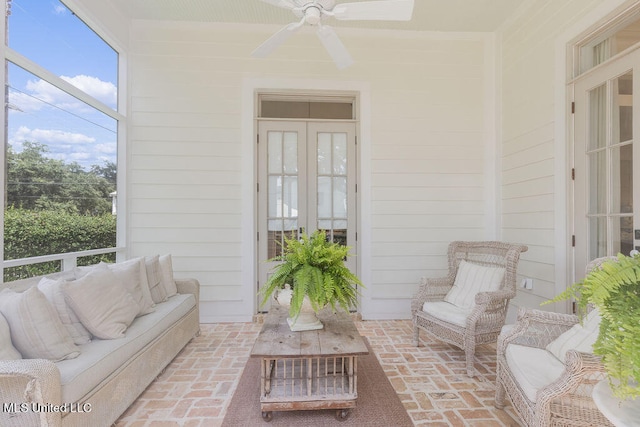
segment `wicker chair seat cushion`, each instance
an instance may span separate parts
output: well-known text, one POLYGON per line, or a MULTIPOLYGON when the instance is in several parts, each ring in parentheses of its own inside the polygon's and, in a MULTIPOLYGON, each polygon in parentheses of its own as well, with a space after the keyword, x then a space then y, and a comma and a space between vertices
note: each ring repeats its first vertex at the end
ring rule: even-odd
POLYGON ((457 306, 445 301, 436 301, 434 302, 425 302, 422 309, 426 313, 436 318, 462 327, 466 327, 466 320, 473 310, 472 308, 465 308, 457 306))
POLYGON ((76 402, 96 387, 110 375, 133 358, 151 342, 156 339, 187 314, 196 304, 195 297, 191 294, 179 294, 162 303, 156 305, 156 310, 152 313, 136 318, 126 331, 123 338, 117 339, 99 339, 95 338, 89 343, 81 346, 81 355, 72 361, 61 361, 56 364, 60 372, 62 388, 62 402, 76 402))
POLYGON ((524 393, 528 400, 535 403, 537 400, 537 392, 559 378, 564 370, 564 364, 548 351, 543 349, 514 344, 509 344, 506 349, 505 356, 507 364, 516 381, 524 393))
POLYGON ((0 312, 0 360, 12 360, 21 359, 22 357, 18 351, 13 345, 11 339, 9 326, 4 316, 0 312))
POLYGON ((475 304, 475 295, 480 292, 496 291, 500 288, 505 272, 505 268, 484 266, 472 263, 462 260, 459 265, 453 286, 444 298, 445 301, 461 308, 472 308, 475 304))
POLYGON ((586 353, 593 353, 593 345, 597 339, 599 334, 600 317, 598 311, 594 309, 586 316, 582 324, 578 323, 547 345, 546 349, 562 362, 564 362, 567 351, 572 349, 586 353))

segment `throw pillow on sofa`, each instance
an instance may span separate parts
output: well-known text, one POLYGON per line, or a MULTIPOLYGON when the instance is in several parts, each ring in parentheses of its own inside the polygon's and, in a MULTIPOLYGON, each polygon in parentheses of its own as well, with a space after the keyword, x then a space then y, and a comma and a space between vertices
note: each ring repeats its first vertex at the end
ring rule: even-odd
POLYGON ((36 359, 40 358, 56 361, 75 358, 80 354, 80 349, 73 341, 58 316, 55 310, 41 291, 35 285, 23 292, 16 292, 10 289, 3 289, 0 293, 0 311, 7 321, 11 332, 12 343, 24 358, 36 359))
POLYGON ((13 345, 11 339, 9 326, 4 316, 0 313, 0 360, 15 360, 23 358, 18 351, 13 345))
POLYGON ((166 254, 168 255, 159 256, 159 262, 162 274, 161 278, 161 282, 165 290, 168 298, 177 294, 177 288, 174 277, 173 272, 172 259, 170 254, 166 254))
POLYGON ((113 264, 106 264, 106 266, 114 272, 123 282, 134 299, 140 307, 138 317, 155 311, 154 307, 154 303, 149 289, 144 258, 140 257, 130 260, 113 264))
POLYGON ((154 303, 160 303, 166 301, 168 297, 165 287, 162 282, 162 271, 159 260, 159 255, 145 257, 145 262, 149 289, 154 303))
POLYGON ((109 268, 94 268, 84 276, 73 281, 67 281, 62 287, 67 301, 85 327, 95 336, 102 339, 113 339, 123 337, 127 328, 135 318, 139 311, 139 306, 128 291, 120 279, 109 268))
POLYGON ((62 289, 62 285, 66 281, 63 279, 56 280, 45 277, 43 277, 38 284, 38 288, 45 296, 56 311, 62 323, 73 340, 75 344, 80 345, 85 344, 91 341, 91 336, 88 330, 82 324, 76 315, 66 301, 62 289))

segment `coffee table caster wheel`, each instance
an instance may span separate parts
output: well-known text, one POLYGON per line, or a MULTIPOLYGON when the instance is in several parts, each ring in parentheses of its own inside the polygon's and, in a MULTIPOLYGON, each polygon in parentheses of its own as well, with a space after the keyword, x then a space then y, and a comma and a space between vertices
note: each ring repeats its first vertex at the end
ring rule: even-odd
POLYGON ((346 420, 349 416, 350 412, 349 413, 349 409, 338 409, 336 412, 335 416, 338 421, 342 421, 346 420))
POLYGON ((262 417, 266 422, 270 422, 272 420, 273 416, 272 412, 270 411, 263 411, 262 413, 262 417))

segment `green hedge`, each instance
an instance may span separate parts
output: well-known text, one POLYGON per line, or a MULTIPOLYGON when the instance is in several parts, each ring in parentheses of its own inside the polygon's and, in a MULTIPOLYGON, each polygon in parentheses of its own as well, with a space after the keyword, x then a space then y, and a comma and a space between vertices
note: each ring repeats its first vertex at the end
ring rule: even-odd
MULTIPOLYGON (((4 222, 4 258, 8 260, 46 255, 112 247, 116 246, 116 217, 110 214, 95 216, 70 213, 63 210, 32 210, 9 208, 5 211, 4 222)), ((4 282, 60 271, 61 261, 56 261, 4 269, 4 282)), ((78 260, 78 265, 89 265, 102 261, 115 262, 115 253, 95 256, 85 257, 78 260)))

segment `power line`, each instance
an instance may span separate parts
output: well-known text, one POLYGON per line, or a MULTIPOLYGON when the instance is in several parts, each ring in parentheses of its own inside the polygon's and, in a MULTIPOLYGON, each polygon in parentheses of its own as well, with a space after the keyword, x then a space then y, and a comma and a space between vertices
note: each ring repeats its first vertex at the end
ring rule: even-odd
MULTIPOLYGON (((19 93, 23 94, 27 96, 59 110, 72 116, 101 128, 105 130, 114 134, 118 132, 114 130, 74 113, 42 99, 14 87, 7 83, 7 88, 19 93)), ((52 85, 67 95, 72 96, 72 95, 64 91, 56 86, 52 85)), ((20 106, 13 106, 19 108, 19 107, 20 106)))

